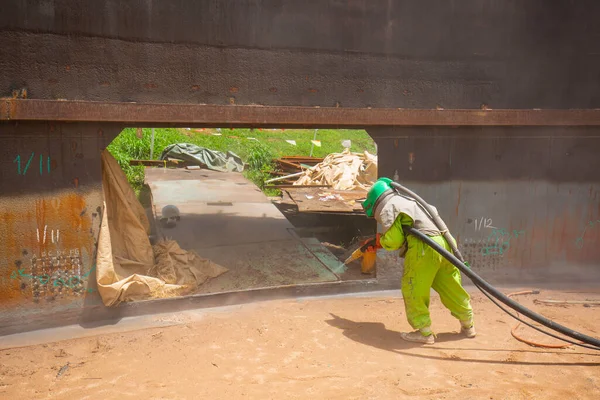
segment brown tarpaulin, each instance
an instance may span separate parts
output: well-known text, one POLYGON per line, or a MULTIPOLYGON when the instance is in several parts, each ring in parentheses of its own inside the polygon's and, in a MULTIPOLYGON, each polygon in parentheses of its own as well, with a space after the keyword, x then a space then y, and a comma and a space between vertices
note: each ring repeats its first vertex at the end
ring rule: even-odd
POLYGON ((123 301, 139 300, 154 297, 165 297, 176 296, 194 289, 208 279, 218 276, 227 271, 227 269, 201 257, 198 254, 181 249, 175 241, 164 241, 152 246, 148 237, 150 225, 144 210, 136 197, 119 165, 106 149, 102 154, 103 183, 105 203, 98 243, 97 264, 97 282, 99 292, 105 305, 111 306, 123 301))

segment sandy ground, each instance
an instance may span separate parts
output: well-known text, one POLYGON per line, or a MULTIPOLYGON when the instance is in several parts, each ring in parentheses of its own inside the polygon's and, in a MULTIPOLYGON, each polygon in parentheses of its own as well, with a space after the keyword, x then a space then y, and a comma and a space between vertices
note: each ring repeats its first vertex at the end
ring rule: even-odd
MULTIPOLYGON (((515 341, 509 334, 513 321, 480 295, 473 297, 479 335, 474 339, 462 339, 456 332, 459 327, 435 297, 432 301, 432 313, 437 339, 436 345, 420 346, 402 342, 398 333, 409 328, 404 316, 402 300, 395 296, 352 297, 268 302, 230 308, 226 311, 206 311, 193 321, 183 313, 171 316, 178 325, 74 339, 26 347, 0 350, 0 398, 7 399, 393 399, 406 398, 429 399, 600 399, 600 352, 577 348, 544 351, 515 341)), ((600 293, 543 292, 538 295, 518 297, 519 301, 571 327, 599 336, 600 328, 599 307, 570 306, 564 307, 534 305, 533 299, 599 299, 600 293)), ((523 336, 549 341, 524 329, 523 336)))

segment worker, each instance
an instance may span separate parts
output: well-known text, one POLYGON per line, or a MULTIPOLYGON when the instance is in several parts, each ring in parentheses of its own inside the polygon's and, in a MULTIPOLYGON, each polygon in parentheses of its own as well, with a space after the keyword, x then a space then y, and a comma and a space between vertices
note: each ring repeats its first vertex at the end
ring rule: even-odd
POLYGON ((404 269, 401 285, 401 289, 404 300, 407 320, 415 331, 401 333, 401 337, 407 341, 433 345, 436 339, 432 330, 429 308, 431 287, 438 293, 443 304, 460 323, 462 335, 469 338, 475 337, 476 333, 473 320, 473 314, 469 295, 462 286, 460 271, 431 247, 414 236, 405 234, 405 227, 413 227, 427 235, 446 250, 451 251, 450 246, 428 214, 414 200, 401 195, 391 187, 389 178, 380 178, 370 189, 363 204, 367 217, 374 217, 383 228, 383 234, 377 237, 377 246, 388 251, 400 250, 400 257, 404 257, 404 269))

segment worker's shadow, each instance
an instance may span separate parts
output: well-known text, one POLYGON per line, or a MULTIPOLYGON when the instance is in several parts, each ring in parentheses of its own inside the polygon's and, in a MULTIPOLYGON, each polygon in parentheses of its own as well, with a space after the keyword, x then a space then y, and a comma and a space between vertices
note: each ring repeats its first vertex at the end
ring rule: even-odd
MULTIPOLYGON (((357 322, 340 317, 334 314, 329 314, 334 318, 324 322, 343 331, 343 335, 354 341, 380 349, 394 352, 398 350, 404 350, 417 347, 422 347, 422 344, 404 341, 401 337, 400 332, 388 330, 383 323, 365 322, 357 322)), ((455 341, 461 339, 461 335, 450 333, 441 333, 436 336, 436 343, 455 341)))
MULTIPOLYGON (((362 322, 358 322, 343 318, 331 313, 332 319, 324 321, 329 325, 342 330, 342 334, 353 341, 380 349, 407 356, 425 359, 458 362, 493 364, 534 365, 555 366, 559 365, 564 366, 600 366, 600 363, 586 362, 527 362, 503 360, 465 358, 458 357, 454 358, 449 358, 436 355, 439 354, 439 350, 453 350, 450 348, 442 348, 404 341, 401 337, 400 332, 393 331, 386 329, 384 323, 362 322), (403 351, 419 347, 426 349, 431 350, 431 354, 416 353, 403 351)), ((441 333, 436 335, 436 344, 464 340, 462 336, 457 333, 441 333)), ((504 350, 498 348, 497 352, 503 352, 504 350)), ((595 356, 597 354, 586 354, 595 356)))

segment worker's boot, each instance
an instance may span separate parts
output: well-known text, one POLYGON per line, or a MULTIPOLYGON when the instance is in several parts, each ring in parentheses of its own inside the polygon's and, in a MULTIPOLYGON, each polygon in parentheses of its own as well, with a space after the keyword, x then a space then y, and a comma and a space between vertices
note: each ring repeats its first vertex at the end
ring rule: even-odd
POLYGON ((468 320, 470 321, 461 321, 461 334, 466 337, 469 338, 474 338, 476 335, 476 329, 475 331, 473 320, 468 320))
POLYGON ((411 342, 426 344, 434 344, 435 342, 434 335, 430 328, 425 328, 411 332, 401 332, 401 338, 406 341, 411 342))

